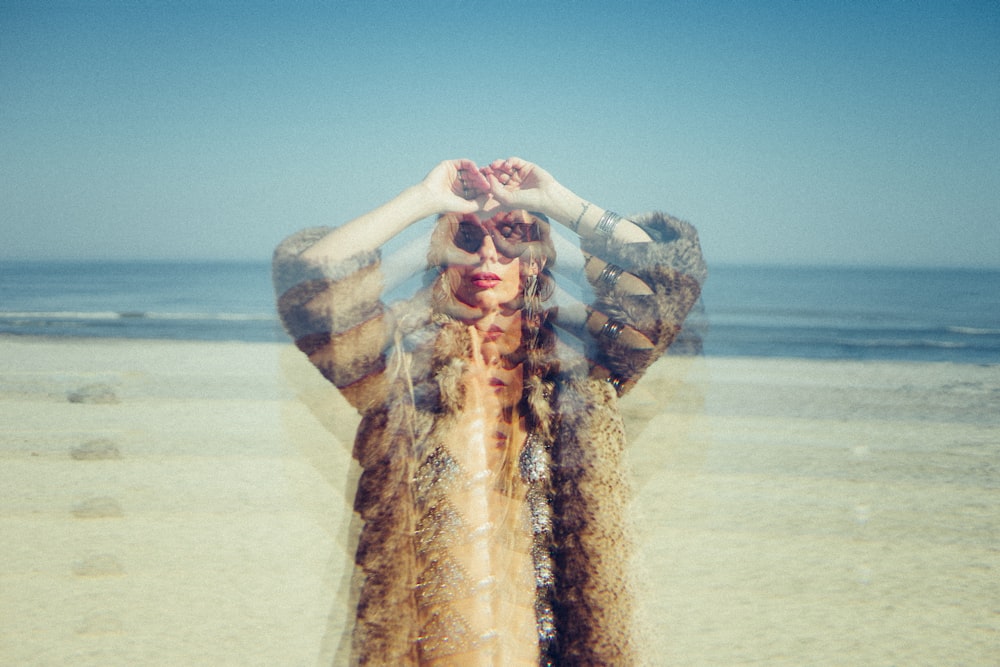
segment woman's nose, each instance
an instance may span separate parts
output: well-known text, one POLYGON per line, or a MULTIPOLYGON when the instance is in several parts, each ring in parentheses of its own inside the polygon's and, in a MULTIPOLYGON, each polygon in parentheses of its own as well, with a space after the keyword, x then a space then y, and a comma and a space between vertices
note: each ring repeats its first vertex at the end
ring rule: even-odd
POLYGON ((485 234, 479 250, 479 254, 482 260, 496 260, 498 256, 496 247, 492 237, 490 234, 485 234))

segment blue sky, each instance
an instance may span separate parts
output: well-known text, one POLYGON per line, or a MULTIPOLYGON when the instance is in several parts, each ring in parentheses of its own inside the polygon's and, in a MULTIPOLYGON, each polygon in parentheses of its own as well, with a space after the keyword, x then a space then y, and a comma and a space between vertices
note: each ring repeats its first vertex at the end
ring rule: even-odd
POLYGON ((663 209, 697 224, 709 262, 864 264, 1000 267, 1000 2, 716 2, 484 3, 453 0, 423 3, 95 3, 0 2, 0 212, 4 237, 0 258, 200 258, 266 259, 281 237, 303 226, 340 223, 388 199, 443 159, 463 156, 482 162, 514 154, 539 163, 580 195, 621 212, 663 209))

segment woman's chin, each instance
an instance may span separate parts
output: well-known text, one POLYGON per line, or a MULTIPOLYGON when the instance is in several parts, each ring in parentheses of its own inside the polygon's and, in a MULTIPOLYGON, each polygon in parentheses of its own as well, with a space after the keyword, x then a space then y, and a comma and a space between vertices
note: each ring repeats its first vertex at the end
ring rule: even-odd
POLYGON ((465 305, 479 309, 491 309, 500 303, 495 289, 487 289, 471 288, 457 291, 455 295, 456 299, 465 305))
POLYGON ((499 309, 500 304, 500 300, 495 290, 489 289, 477 292, 473 297, 471 305, 484 311, 494 311, 499 309))

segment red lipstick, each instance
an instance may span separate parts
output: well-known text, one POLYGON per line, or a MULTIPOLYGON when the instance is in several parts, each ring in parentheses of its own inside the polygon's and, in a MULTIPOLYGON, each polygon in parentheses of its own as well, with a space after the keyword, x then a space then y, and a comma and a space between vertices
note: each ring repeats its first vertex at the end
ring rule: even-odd
POLYGON ((489 272, 478 272, 472 274, 470 277, 470 282, 478 288, 483 289, 489 289, 494 287, 500 283, 501 279, 497 274, 489 272))

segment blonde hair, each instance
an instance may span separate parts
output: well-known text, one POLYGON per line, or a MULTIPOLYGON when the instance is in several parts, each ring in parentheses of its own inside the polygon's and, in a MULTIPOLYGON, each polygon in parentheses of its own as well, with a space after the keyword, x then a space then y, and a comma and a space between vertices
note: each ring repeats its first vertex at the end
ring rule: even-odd
MULTIPOLYGON (((521 398, 512 407, 510 440, 515 442, 521 429, 520 418, 524 417, 527 434, 539 430, 547 436, 551 428, 548 403, 555 386, 550 377, 559 369, 553 352, 555 335, 549 320, 550 310, 544 306, 555 290, 555 282, 550 270, 555 261, 556 253, 548 220, 543 214, 515 210, 514 215, 520 222, 532 224, 537 232, 526 242, 519 256, 520 272, 519 308, 521 312, 521 342, 517 357, 523 365, 524 388, 521 398)), ((449 213, 440 216, 433 232, 427 256, 429 269, 433 272, 431 295, 434 310, 458 319, 472 313, 454 295, 444 271, 449 265, 448 257, 455 249, 455 235, 461 222, 469 218, 460 214, 449 213)), ((521 451, 509 446, 505 454, 498 481, 498 488, 509 495, 517 485, 512 481, 521 474, 519 459, 521 451)))

